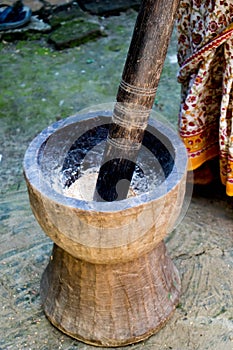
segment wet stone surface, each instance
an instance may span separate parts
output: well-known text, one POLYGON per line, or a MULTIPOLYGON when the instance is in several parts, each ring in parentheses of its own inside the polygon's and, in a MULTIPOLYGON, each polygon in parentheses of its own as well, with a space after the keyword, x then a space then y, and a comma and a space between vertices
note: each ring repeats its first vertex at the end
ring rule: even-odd
POLYGON ((56 49, 62 49, 76 46, 92 40, 95 40, 100 37, 106 35, 102 29, 101 31, 101 26, 97 23, 90 22, 86 22, 82 19, 78 19, 71 22, 67 22, 62 25, 57 29, 53 31, 49 37, 48 41, 55 46, 56 49))
MULTIPOLYGON (((50 33, 48 40, 51 43, 58 49, 62 49, 75 46, 97 38, 102 35, 106 35, 98 23, 98 17, 102 16, 119 15, 121 13, 130 9, 138 10, 140 4, 140 0, 116 1, 101 0, 99 1, 85 1, 51 0, 45 2, 41 0, 25 0, 23 4, 31 9, 32 13, 31 20, 26 24, 17 28, 12 28, 0 31, 0 39, 4 40, 13 41, 17 39, 26 39, 35 37, 34 33, 36 32, 38 38, 40 33, 50 33)), ((11 6, 16 2, 13 0, 7 0, 3 4, 11 6)))

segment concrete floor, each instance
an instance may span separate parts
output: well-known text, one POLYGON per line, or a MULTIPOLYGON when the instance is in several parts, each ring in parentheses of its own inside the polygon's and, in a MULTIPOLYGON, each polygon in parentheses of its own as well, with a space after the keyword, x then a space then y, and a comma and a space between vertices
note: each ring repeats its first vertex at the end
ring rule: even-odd
MULTIPOLYGON (((56 100, 53 95, 45 99, 41 86, 40 78, 43 72, 39 70, 35 83, 25 72, 22 78, 18 64, 26 64, 27 54, 33 51, 31 42, 19 48, 19 43, 6 43, 1 48, 1 75, 0 86, 2 97, 0 115, 0 143, 0 172, 2 180, 0 184, 0 302, 0 350, 16 349, 29 350, 66 349, 92 350, 96 348, 70 338, 53 327, 46 318, 41 307, 39 291, 40 280, 51 253, 52 243, 42 231, 31 212, 22 172, 22 162, 24 153, 29 142, 40 130, 60 116, 64 117, 62 110, 67 97, 69 105, 73 105, 66 94, 66 90, 62 90, 63 98, 59 95, 60 105, 53 106, 56 100), (38 109, 38 95, 47 115, 42 119, 43 111, 38 109), (27 94, 37 98, 31 100, 32 108, 28 111, 27 94), (21 89, 10 95, 14 85, 20 85, 21 89), (26 94, 20 95, 25 87, 21 84, 26 84, 27 89, 26 94), (41 118, 34 114, 34 110, 41 113, 41 118)), ((233 200, 226 197, 223 186, 216 182, 209 188, 195 188, 190 199, 188 195, 182 218, 184 218, 167 238, 167 245, 169 252, 179 271, 182 283, 182 293, 179 305, 172 318, 162 330, 145 341, 128 347, 132 350, 233 350, 233 344, 233 215, 233 200)), ((51 86, 58 96, 56 74, 64 75, 62 83, 68 84, 69 72, 73 67, 62 62, 63 57, 73 57, 81 51, 83 60, 79 57, 80 70, 84 70, 81 65, 93 56, 105 66, 105 70, 123 62, 126 51, 122 51, 121 58, 116 57, 116 51, 111 53, 115 63, 107 61, 108 53, 102 59, 98 56, 101 45, 105 45, 107 39, 102 38, 99 42, 86 44, 79 48, 69 49, 59 54, 51 51, 51 61, 48 52, 40 58, 44 68, 50 62, 55 66, 48 71, 51 86)), ((171 78, 160 80, 159 105, 162 112, 171 123, 176 117, 175 113, 179 104, 177 97, 180 88, 176 84, 172 59, 175 55, 174 45, 169 50, 166 66, 171 78), (162 92, 170 83, 173 87, 169 93, 171 97, 168 102, 162 92), (168 105, 173 103, 176 107, 168 105)), ((83 93, 94 86, 90 81, 88 68, 91 74, 98 69, 90 64, 86 66, 86 79, 82 76, 83 89, 78 92, 83 99, 83 93)), ((126 13, 114 19, 109 20, 108 24, 117 21, 125 24, 125 34, 130 22, 133 27, 135 17, 126 13)), ((96 90, 92 96, 98 103, 103 97, 105 102, 111 100, 113 96, 102 95, 102 90, 96 90)), ((127 31, 128 39, 131 31, 127 31)), ((74 79, 79 79, 77 74, 74 79)), ((86 102, 91 104, 91 99, 86 102)), ((102 76, 98 76, 101 82, 102 76)))

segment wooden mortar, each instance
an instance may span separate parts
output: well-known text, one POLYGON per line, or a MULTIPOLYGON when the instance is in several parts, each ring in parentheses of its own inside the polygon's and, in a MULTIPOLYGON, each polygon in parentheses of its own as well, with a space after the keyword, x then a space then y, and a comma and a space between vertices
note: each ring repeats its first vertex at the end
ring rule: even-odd
MULTIPOLYGON (((55 326, 65 333, 86 343, 98 346, 116 347, 141 341, 158 331, 172 315, 178 302, 181 288, 178 272, 168 255, 163 239, 172 228, 179 215, 183 201, 185 190, 187 161, 186 150, 176 133, 159 122, 150 120, 144 138, 144 146, 158 158, 165 175, 161 184, 146 192, 127 199, 110 203, 106 202, 87 201, 71 198, 64 195, 64 179, 61 175, 69 153, 79 135, 85 135, 88 130, 98 131, 101 126, 110 124, 112 111, 105 111, 73 116, 55 123, 47 128, 34 139, 26 151, 24 161, 24 172, 33 213, 44 231, 54 242, 54 248, 48 265, 42 276, 41 287, 41 298, 46 315, 55 326)), ((75 151, 80 152, 78 147, 75 151)))

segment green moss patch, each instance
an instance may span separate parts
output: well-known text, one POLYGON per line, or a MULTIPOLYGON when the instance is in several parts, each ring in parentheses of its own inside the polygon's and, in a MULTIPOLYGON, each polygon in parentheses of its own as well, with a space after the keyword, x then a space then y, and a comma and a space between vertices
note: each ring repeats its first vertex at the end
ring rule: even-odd
POLYGON ((57 49, 61 49, 74 47, 87 42, 106 35, 101 29, 100 24, 88 21, 84 21, 83 19, 77 19, 72 21, 66 22, 57 29, 53 31, 49 38, 49 43, 52 43, 57 49))

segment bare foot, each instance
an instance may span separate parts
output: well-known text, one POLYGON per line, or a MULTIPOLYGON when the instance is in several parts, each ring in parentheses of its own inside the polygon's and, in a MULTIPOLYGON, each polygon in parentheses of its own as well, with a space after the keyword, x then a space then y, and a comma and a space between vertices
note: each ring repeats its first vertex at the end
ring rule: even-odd
POLYGON ((201 185, 208 185, 219 177, 219 167, 218 160, 217 158, 206 162, 198 168, 193 171, 189 172, 188 173, 187 181, 189 182, 193 181, 194 184, 201 185))

